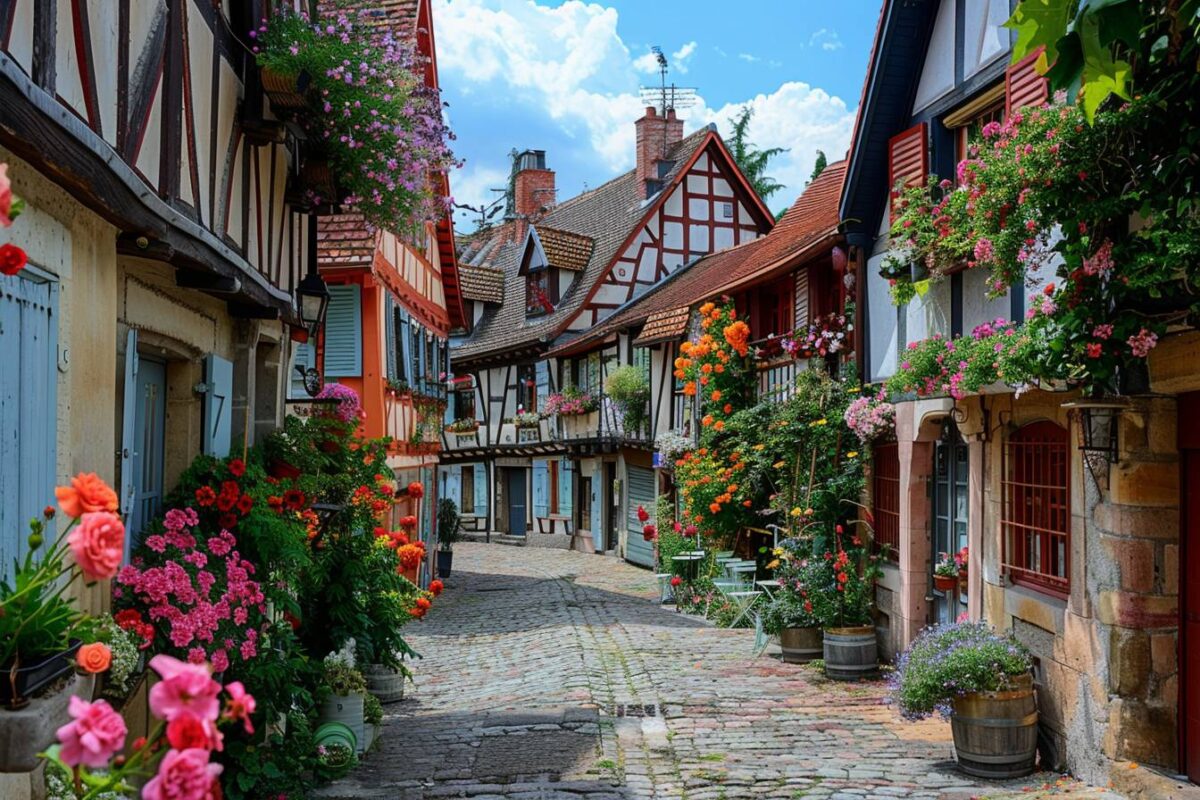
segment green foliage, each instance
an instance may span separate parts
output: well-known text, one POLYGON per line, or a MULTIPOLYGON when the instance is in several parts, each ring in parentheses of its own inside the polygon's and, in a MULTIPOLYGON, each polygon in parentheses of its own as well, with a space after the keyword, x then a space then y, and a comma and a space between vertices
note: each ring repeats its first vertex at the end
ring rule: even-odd
POLYGON ((374 695, 368 692, 364 696, 364 723, 377 725, 382 723, 383 715, 383 709, 380 700, 374 695))
MULTIPOLYGON (((62 596, 70 581, 58 580, 64 571, 63 563, 65 532, 58 541, 40 553, 31 546, 21 562, 14 561, 15 576, 11 584, 8 579, 0 581, 0 665, 10 665, 16 658, 28 662, 39 656, 61 652, 68 647, 72 632, 82 618, 71 599, 62 596)), ((43 528, 41 519, 31 522, 31 539, 37 542, 43 528)))
POLYGON ((794 628, 820 627, 822 623, 805 604, 805 600, 798 592, 786 591, 778 591, 766 607, 763 617, 764 631, 777 636, 783 629, 794 628))
POLYGON ((438 503, 437 520, 438 528, 437 535, 440 549, 447 551, 451 550, 453 545, 459 538, 459 513, 457 505, 452 498, 442 498, 438 503))
POLYGON ((632 363, 618 367, 605 378, 604 391, 609 398, 619 405, 623 412, 625 429, 631 431, 641 431, 647 419, 650 390, 647 377, 643 369, 632 363))
POLYGON ((936 626, 925 629, 898 660, 894 681, 894 697, 906 719, 919 719, 938 711, 949 717, 955 698, 971 692, 996 691, 1010 687, 1012 677, 1028 674, 1032 667, 1032 657, 1026 648, 1009 635, 999 635, 985 623, 962 623, 951 625, 936 626))
POLYGON ((109 647, 111 654, 111 664, 104 676, 103 693, 105 697, 116 700, 124 699, 132 688, 140 657, 139 645, 141 640, 131 632, 120 628, 109 613, 83 619, 76 629, 76 634, 83 644, 101 642, 109 647))
POLYGON ((743 105, 736 116, 729 119, 733 134, 729 143, 730 151, 739 167, 761 199, 765 202, 774 194, 785 187, 766 173, 772 159, 786 152, 786 148, 774 148, 760 149, 749 140, 749 126, 755 110, 749 105, 743 105))
POLYGON ((827 156, 823 150, 818 149, 816 158, 812 172, 809 179, 810 183, 818 178, 825 169, 827 165, 827 156))
POLYGON ((323 682, 330 694, 338 696, 346 696, 356 694, 366 694, 366 685, 365 678, 359 670, 343 660, 326 658, 323 668, 323 682))

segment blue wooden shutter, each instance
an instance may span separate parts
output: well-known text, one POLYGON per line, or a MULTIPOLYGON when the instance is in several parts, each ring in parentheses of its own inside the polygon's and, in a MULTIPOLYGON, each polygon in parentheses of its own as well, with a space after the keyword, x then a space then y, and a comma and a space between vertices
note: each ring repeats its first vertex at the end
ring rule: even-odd
POLYGON ((602 526, 602 516, 601 499, 603 495, 602 486, 604 479, 603 466, 598 464, 590 481, 591 489, 591 518, 589 522, 593 538, 595 552, 603 552, 605 548, 605 536, 602 526))
POLYGON ((544 460, 535 460, 532 465, 533 479, 533 503, 534 517, 546 517, 549 513, 549 486, 548 463, 544 460))
POLYGON ((419 342, 419 360, 418 379, 423 391, 428 391, 430 354, 429 353, 429 340, 428 333, 421 327, 418 332, 419 342))
POLYGON ((9 577, 14 559, 22 558, 27 548, 28 520, 41 515, 41 510, 52 500, 55 480, 57 403, 56 392, 58 352, 57 323, 58 283, 35 280, 30 269, 18 276, 0 276, 0 352, 4 353, 0 379, 0 463, 5 465, 0 471, 0 575, 9 577))
POLYGON ((535 404, 535 408, 543 408, 545 399, 550 394, 549 366, 547 361, 538 361, 535 368, 536 384, 536 393, 537 399, 535 404))
POLYGON ((394 311, 396 302, 390 293, 385 293, 386 298, 385 309, 385 340, 386 376, 388 380, 394 380, 396 376, 396 351, 395 328, 395 316, 394 311))
POLYGON ((330 298, 325 325, 324 376, 329 377, 356 377, 362 375, 362 336, 360 287, 356 285, 329 287, 330 298))
POLYGON ((634 563, 650 567, 654 567, 653 543, 645 541, 643 534, 644 525, 638 518, 637 510, 640 505, 649 513, 651 522, 655 522, 655 474, 651 469, 629 465, 627 469, 627 481, 626 504, 627 526, 626 559, 634 563))
POLYGON ((233 363, 215 354, 208 354, 205 358, 205 376, 207 387, 204 402, 204 429, 203 450, 205 454, 223 458, 229 454, 232 434, 231 424, 233 392, 233 363))
POLYGON ((488 506, 488 484, 487 477, 488 469, 486 464, 481 463, 475 466, 473 470, 474 490, 474 512, 477 516, 486 517, 488 506))
POLYGON ((397 311, 397 329, 399 369, 398 377, 411 386, 412 380, 410 357, 411 350, 410 331, 410 324, 407 311, 401 306, 397 311))
POLYGON ((573 515, 574 462, 570 459, 564 458, 560 460, 560 472, 558 490, 558 508, 559 514, 570 517, 573 515))
POLYGON ((314 367, 316 362, 314 346, 311 341, 303 343, 293 343, 293 359, 292 368, 289 373, 289 397, 295 399, 301 399, 309 397, 305 389, 303 376, 295 369, 301 367, 306 369, 314 367))

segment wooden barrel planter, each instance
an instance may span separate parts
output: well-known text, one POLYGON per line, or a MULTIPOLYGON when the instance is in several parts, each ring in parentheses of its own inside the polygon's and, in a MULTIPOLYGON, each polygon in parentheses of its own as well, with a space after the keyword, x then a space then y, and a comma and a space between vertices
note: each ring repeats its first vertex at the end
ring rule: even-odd
POLYGON ((873 676, 878 671, 878 658, 876 634, 873 626, 843 628, 829 628, 824 631, 823 646, 826 677, 837 680, 857 680, 873 676))
POLYGON ((804 628, 788 628, 781 630, 779 636, 782 655, 782 660, 788 663, 807 663, 822 656, 823 650, 823 633, 820 628, 812 627, 804 628))
POLYGON ((405 691, 405 678, 402 673, 380 664, 368 664, 361 670, 366 680, 368 691, 378 699, 381 704, 389 704, 403 700, 405 691))
POLYGON ((1034 769, 1037 747, 1038 715, 1031 674, 1010 679, 1012 687, 1005 691, 971 693, 954 700, 951 724, 957 758, 960 768, 969 775, 992 779, 1019 778, 1030 774, 1034 769))

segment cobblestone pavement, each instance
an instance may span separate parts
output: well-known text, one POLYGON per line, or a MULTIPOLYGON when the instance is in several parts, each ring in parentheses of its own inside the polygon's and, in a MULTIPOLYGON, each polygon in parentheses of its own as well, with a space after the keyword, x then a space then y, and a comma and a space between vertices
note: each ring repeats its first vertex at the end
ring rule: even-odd
POLYGON ((510 798, 522 800, 670 798, 709 800, 740 798, 935 798, 946 800, 1019 796, 1118 799, 1117 795, 1045 773, 1009 784, 979 782, 955 770, 947 722, 905 723, 882 700, 886 689, 881 682, 846 684, 827 681, 813 669, 786 664, 768 654, 754 658, 752 631, 718 629, 658 605, 653 575, 608 557, 564 551, 465 543, 456 546, 453 576, 426 621, 405 628, 412 644, 425 658, 415 664, 416 684, 404 701, 387 707, 381 743, 348 778, 319 792, 325 798, 510 798))

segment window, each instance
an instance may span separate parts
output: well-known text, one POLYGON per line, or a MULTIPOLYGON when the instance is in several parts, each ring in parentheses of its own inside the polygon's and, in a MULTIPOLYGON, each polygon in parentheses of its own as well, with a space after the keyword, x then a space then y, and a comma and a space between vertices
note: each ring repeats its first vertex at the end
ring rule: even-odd
POLYGON ((983 143, 983 128, 991 122, 1002 123, 1004 118, 1004 103, 1002 99, 997 103, 988 107, 980 112, 956 129, 956 161, 961 161, 968 158, 970 146, 983 143))
POLYGON ((874 518, 874 542, 877 550, 881 550, 886 546, 888 559, 898 562, 900 515, 900 467, 897 443, 893 442, 877 443, 874 447, 872 470, 872 514, 874 518))
POLYGON ((1069 588, 1070 532, 1069 451, 1067 431, 1055 423, 1044 421, 1027 425, 1010 436, 1004 450, 1005 462, 1002 475, 1003 512, 1002 523, 1007 551, 1007 569, 1014 582, 1028 584, 1058 595, 1065 595, 1069 588))
POLYGON ((530 271, 526 277, 527 301, 526 316, 533 316, 552 312, 554 308, 553 299, 551 295, 549 277, 549 270, 530 271))
POLYGON ((475 503, 475 484, 474 471, 475 467, 472 465, 466 465, 461 467, 461 498, 460 513, 466 514, 470 514, 474 513, 475 503))
POLYGON ((535 412, 537 407, 536 368, 532 363, 518 366, 517 373, 517 402, 524 412, 535 412))
POLYGON ((454 418, 457 420, 475 420, 475 392, 473 388, 468 388, 464 389, 457 389, 454 394, 454 418))

